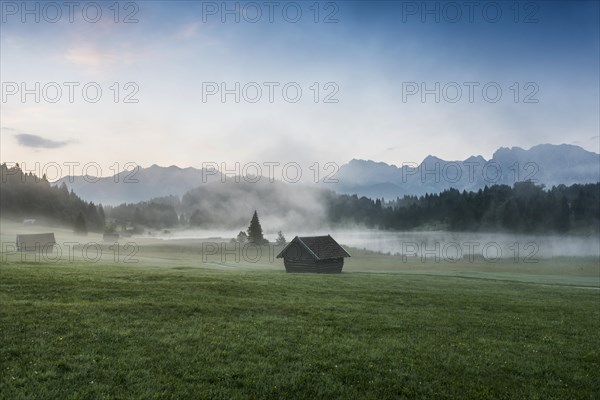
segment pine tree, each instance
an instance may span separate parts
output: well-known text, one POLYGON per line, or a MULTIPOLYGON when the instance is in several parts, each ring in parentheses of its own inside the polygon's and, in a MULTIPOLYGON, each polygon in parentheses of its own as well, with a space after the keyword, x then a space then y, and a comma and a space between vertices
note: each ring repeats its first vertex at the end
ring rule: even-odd
POLYGON ((570 209, 569 204, 565 196, 563 196, 559 201, 558 213, 556 215, 556 228, 558 232, 563 233, 567 232, 570 228, 570 209))
POLYGON ((278 236, 276 240, 276 244, 279 245, 283 246, 283 245, 287 244, 287 241, 282 232, 283 231, 279 231, 278 234, 278 236))
POLYGON ((98 207, 98 215, 100 227, 102 229, 104 229, 106 225, 106 218, 104 210, 102 205, 100 204, 98 207))
POLYGON ((134 213, 133 221, 137 224, 142 224, 145 222, 141 211, 138 206, 137 208, 136 206, 134 213))
POLYGON ((203 218, 204 220, 202 213, 198 209, 193 212, 191 216, 190 215, 189 224, 192 226, 199 226, 203 225, 203 218))
POLYGON ((248 228, 248 241, 252 243, 259 244, 264 244, 266 241, 263 235, 263 231, 258 217, 256 209, 251 220, 250 225, 248 228))
POLYGON ((88 232, 87 227, 84 216, 80 211, 75 221, 74 228, 75 233, 85 235, 87 235, 88 232))
POLYGON ((236 239, 238 243, 243 244, 247 243, 248 239, 248 237, 246 233, 242 231, 240 231, 236 239))

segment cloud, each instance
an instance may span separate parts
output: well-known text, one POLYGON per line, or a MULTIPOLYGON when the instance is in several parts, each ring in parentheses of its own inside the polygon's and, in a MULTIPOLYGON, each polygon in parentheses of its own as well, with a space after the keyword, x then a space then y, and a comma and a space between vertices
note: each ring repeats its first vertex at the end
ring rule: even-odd
POLYGON ((52 149, 64 147, 72 141, 55 141, 41 137, 37 135, 27 134, 17 134, 15 136, 18 142, 21 146, 35 148, 41 148, 52 149))
POLYGON ((185 25, 179 30, 178 35, 181 38, 190 38, 196 36, 201 25, 199 22, 196 22, 185 25))
POLYGON ((92 47, 80 47, 78 48, 71 48, 66 52, 65 57, 67 60, 79 65, 84 65, 94 67, 100 67, 106 64, 111 64, 116 62, 116 55, 109 53, 104 53, 97 49, 92 47))
POLYGON ((135 47, 134 49, 129 43, 121 43, 117 49, 104 49, 98 46, 93 45, 69 48, 64 54, 65 60, 83 69, 87 73, 98 76, 103 75, 116 68, 133 64, 139 61, 142 57, 142 49, 135 47))

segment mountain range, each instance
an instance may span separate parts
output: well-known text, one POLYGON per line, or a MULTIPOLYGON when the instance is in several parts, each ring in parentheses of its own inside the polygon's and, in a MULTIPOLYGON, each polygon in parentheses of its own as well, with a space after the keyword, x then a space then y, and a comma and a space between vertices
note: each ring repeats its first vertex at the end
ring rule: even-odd
POLYGON ((131 171, 124 171, 109 177, 66 176, 53 183, 60 185, 64 183, 83 199, 107 205, 115 205, 123 203, 133 203, 171 195, 181 196, 190 190, 208 183, 220 181, 221 172, 213 170, 209 171, 190 167, 182 168, 176 166, 162 167, 155 164, 147 168, 139 167, 131 171))
POLYGON ((376 198, 383 197, 387 199, 411 195, 423 195, 427 193, 437 193, 450 188, 471 191, 496 184, 505 184, 511 186, 516 182, 528 180, 550 187, 562 184, 567 185, 578 183, 595 183, 600 181, 600 154, 587 151, 577 146, 564 144, 560 145, 541 144, 527 150, 517 147, 507 148, 503 147, 498 149, 488 161, 481 156, 473 156, 461 161, 446 161, 431 155, 425 158, 420 164, 412 163, 405 163, 399 167, 380 162, 354 159, 340 167, 336 177, 339 182, 335 184, 329 184, 336 192, 376 198))
MULTIPOLYGON (((458 161, 446 161, 431 155, 419 163, 404 163, 399 166, 368 160, 354 159, 341 166, 333 178, 337 183, 321 181, 318 186, 346 194, 355 194, 366 197, 391 199, 408 195, 423 195, 427 193, 438 193, 449 188, 471 191, 496 184, 506 184, 512 186, 515 182, 529 180, 549 187, 562 184, 569 185, 576 183, 595 183, 600 181, 600 154, 587 151, 580 147, 572 145, 541 144, 527 150, 517 147, 498 149, 488 161, 479 155, 458 161)), ((112 177, 96 178, 81 176, 65 176, 54 184, 65 184, 83 199, 104 204, 115 204, 138 202, 169 195, 182 196, 189 191, 221 180, 221 172, 193 168, 167 167, 153 166, 146 168, 139 167, 135 173, 125 171, 112 177)))

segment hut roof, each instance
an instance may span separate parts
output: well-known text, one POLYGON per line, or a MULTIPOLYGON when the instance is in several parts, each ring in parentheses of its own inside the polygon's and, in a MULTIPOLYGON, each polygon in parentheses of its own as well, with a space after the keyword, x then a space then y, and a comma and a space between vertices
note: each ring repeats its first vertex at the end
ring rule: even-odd
POLYGON ((43 248, 44 246, 56 244, 54 233, 40 233, 38 234, 17 234, 16 239, 17 247, 21 250, 34 250, 37 248, 43 248))
POLYGON ((317 260, 325 260, 346 257, 350 257, 350 254, 329 235, 325 236, 303 237, 296 236, 277 256, 277 258, 284 258, 287 252, 294 246, 300 246, 304 248, 317 260))

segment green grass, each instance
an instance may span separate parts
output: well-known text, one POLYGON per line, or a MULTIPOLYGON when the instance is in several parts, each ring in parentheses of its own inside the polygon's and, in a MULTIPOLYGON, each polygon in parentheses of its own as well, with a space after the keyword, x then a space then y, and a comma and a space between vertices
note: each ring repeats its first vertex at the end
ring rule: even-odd
MULTIPOLYGON (((467 278, 457 275, 458 265, 449 274, 415 273, 416 267, 407 266, 396 273, 370 273, 378 256, 360 253, 352 262, 371 266, 360 272, 356 264, 340 275, 287 274, 279 270, 197 268, 191 262, 171 263, 166 268, 147 264, 25 263, 5 260, 0 267, 0 398, 87 399, 162 399, 205 398, 238 399, 256 398, 359 399, 410 398, 589 399, 600 398, 600 291, 493 279, 478 279, 474 270, 467 278)), ((549 263, 547 269, 558 274, 559 267, 549 263)), ((381 256, 380 265, 394 262, 381 256)), ((580 271, 579 267, 564 267, 569 271, 580 271)))

